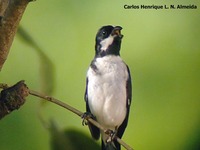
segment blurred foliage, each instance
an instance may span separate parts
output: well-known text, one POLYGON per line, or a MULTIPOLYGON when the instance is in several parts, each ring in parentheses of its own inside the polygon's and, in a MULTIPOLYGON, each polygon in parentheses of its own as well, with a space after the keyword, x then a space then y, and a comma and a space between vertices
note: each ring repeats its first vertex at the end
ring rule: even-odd
POLYGON ((41 82, 40 82, 42 87, 42 91, 47 94, 51 94, 53 91, 55 77, 54 78, 55 69, 54 71, 54 66, 52 62, 48 57, 38 45, 37 42, 35 42, 28 32, 21 26, 19 26, 18 30, 18 34, 24 42, 25 43, 32 47, 38 54, 40 61, 40 74, 41 82))
MULTIPOLYGON (((200 1, 194 0, 189 2, 185 0, 170 2, 172 1, 116 1, 112 0, 108 1, 94 1, 90 0, 86 1, 49 0, 47 4, 46 0, 30 3, 20 24, 42 48, 42 52, 51 60, 51 64, 56 68, 56 74, 54 69, 47 69, 46 78, 44 76, 45 83, 53 83, 53 96, 83 111, 85 110, 85 103, 83 99, 85 87, 85 77, 88 66, 94 55, 94 40, 97 29, 103 25, 109 24, 120 25, 123 27, 122 34, 124 34, 122 45, 121 56, 128 65, 131 71, 133 82, 133 102, 131 108, 131 112, 128 126, 122 139, 129 144, 136 150, 195 150, 199 149, 200 133, 200 77, 200 27, 200 8, 193 10, 189 9, 181 10, 124 10, 124 4, 161 4, 165 5, 188 4, 194 4, 200 7, 200 1), (55 74, 51 77, 52 70, 55 74)), ((44 129, 36 115, 38 101, 33 97, 29 97, 27 102, 21 110, 17 111, 0 121, 0 149, 5 150, 10 150, 41 149, 46 150, 50 149, 50 137, 47 131, 44 129)), ((35 90, 41 89, 41 71, 38 66, 47 65, 38 56, 37 50, 33 47, 25 39, 23 43, 17 35, 14 42, 8 58, 0 75, 1 82, 12 84, 22 79, 26 80, 28 87, 35 90)), ((81 120, 62 108, 50 104, 42 110, 46 118, 54 118, 59 125, 61 132, 69 127, 73 126, 75 130, 81 130, 89 136, 89 132, 87 127, 82 127, 81 120)), ((47 84, 47 88, 52 87, 47 84)))
POLYGON ((72 128, 67 128, 67 129, 63 131, 59 131, 55 125, 53 124, 51 124, 50 128, 51 138, 51 142, 52 150, 84 150, 88 149, 95 150, 100 149, 100 145, 95 142, 92 138, 84 133, 80 130, 72 128))

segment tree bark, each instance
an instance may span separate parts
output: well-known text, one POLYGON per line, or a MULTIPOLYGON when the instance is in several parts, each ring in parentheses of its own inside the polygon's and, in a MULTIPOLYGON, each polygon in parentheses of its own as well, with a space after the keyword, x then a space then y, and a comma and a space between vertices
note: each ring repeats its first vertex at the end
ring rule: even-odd
POLYGON ((0 0, 0 72, 6 60, 15 35, 16 34, 19 23, 25 10, 27 5, 31 0, 0 0))

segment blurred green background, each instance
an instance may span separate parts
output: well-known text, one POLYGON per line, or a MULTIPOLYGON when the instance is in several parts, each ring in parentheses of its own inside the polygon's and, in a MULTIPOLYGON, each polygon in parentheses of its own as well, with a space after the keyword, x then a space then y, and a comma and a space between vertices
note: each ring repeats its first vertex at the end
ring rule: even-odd
MULTIPOLYGON (((95 1, 89 0, 85 1, 53 0, 38 0, 29 4, 23 17, 20 25, 27 31, 47 56, 52 62, 54 68, 49 67, 45 72, 44 66, 49 64, 45 61, 41 61, 41 53, 39 53, 17 34, 8 58, 0 74, 0 82, 13 84, 22 79, 24 79, 29 88, 34 90, 48 92, 43 87, 53 89, 51 95, 69 104, 82 111, 85 111, 85 103, 83 99, 85 87, 85 78, 87 69, 94 55, 94 40, 98 28, 106 24, 121 25, 123 28, 122 32, 124 35, 121 51, 121 56, 128 65, 131 71, 133 81, 133 98, 129 123, 123 138, 126 143, 130 145, 136 150, 200 150, 200 33, 200 2, 197 0, 193 0, 189 2, 186 0, 174 1, 133 1, 127 0, 119 1, 109 0, 95 1), (172 10, 128 10, 124 9, 124 4, 160 4, 164 5, 173 4, 194 4, 198 6, 198 9, 172 10)), ((29 96, 24 106, 19 110, 0 120, 0 150, 34 150, 38 149, 47 150, 51 148, 50 143, 52 136, 47 128, 46 130, 38 117, 39 111, 42 116, 44 122, 48 122, 49 119, 53 119, 60 131, 70 128, 81 131, 90 137, 88 128, 82 126, 80 118, 68 111, 53 104, 46 103, 41 106, 41 101, 35 97, 29 96)))

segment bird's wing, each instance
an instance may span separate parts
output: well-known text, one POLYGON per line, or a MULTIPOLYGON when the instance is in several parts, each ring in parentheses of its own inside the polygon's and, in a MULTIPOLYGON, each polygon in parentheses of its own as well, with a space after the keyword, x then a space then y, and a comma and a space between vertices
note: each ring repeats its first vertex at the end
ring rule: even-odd
MULTIPOLYGON (((100 136, 100 129, 95 126, 89 122, 88 121, 88 126, 91 134, 94 139, 98 140, 100 136)), ((86 80, 86 87, 85 94, 84 98, 86 103, 86 112, 90 114, 91 114, 90 107, 89 109, 88 96, 87 90, 88 88, 88 77, 86 80)), ((93 119, 96 120, 95 116, 93 119)))

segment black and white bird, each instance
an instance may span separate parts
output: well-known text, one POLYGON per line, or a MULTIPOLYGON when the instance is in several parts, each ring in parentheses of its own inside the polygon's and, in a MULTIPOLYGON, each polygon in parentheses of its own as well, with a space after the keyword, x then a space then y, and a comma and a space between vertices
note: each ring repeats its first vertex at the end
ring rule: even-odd
MULTIPOLYGON (((123 36, 121 33, 122 27, 116 26, 107 25, 100 28, 96 35, 95 56, 91 63, 89 68, 87 72, 87 76, 85 96, 86 106, 86 113, 91 114, 96 121, 98 122, 106 129, 113 132, 113 134, 121 138, 124 132, 128 122, 129 113, 131 101, 132 94, 131 79, 130 72, 128 67, 120 57, 120 53, 121 41, 123 36)), ((91 134, 94 139, 99 139, 101 133, 102 143, 102 150, 120 150, 120 144, 102 131, 93 125, 89 123, 88 124, 91 134)))

